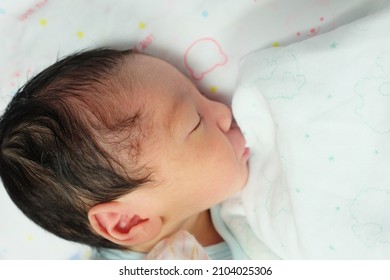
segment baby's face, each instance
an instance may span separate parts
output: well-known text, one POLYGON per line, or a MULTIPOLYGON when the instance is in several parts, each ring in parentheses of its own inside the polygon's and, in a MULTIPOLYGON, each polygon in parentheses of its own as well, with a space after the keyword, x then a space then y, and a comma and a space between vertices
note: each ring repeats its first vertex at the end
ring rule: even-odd
POLYGON ((232 121, 232 115, 230 110, 226 105, 209 100, 202 95, 189 79, 168 63, 153 57, 138 55, 136 62, 132 61, 132 67, 138 68, 143 80, 141 88, 135 96, 142 96, 138 105, 150 118, 150 124, 141 143, 141 163, 152 169, 152 187, 143 189, 146 195, 154 197, 155 206, 160 208, 168 216, 176 215, 178 219, 188 217, 207 209, 241 190, 247 181, 248 171, 247 163, 250 152, 245 147, 245 140, 240 130, 232 121))

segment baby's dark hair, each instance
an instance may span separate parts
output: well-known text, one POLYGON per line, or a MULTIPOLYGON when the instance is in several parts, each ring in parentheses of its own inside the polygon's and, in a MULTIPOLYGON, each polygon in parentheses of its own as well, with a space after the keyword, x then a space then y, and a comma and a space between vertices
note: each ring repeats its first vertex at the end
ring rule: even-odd
POLYGON ((129 167, 122 165, 116 154, 125 150, 127 155, 131 155, 135 167, 141 139, 143 134, 139 124, 141 111, 128 110, 126 114, 116 107, 122 102, 124 92, 135 88, 134 79, 124 76, 121 72, 124 60, 137 55, 128 50, 97 49, 75 53, 60 60, 31 79, 18 91, 9 104, 0 120, 0 176, 9 195, 22 212, 37 224, 50 232, 65 239, 97 247, 120 248, 120 246, 101 237, 91 229, 87 216, 88 210, 94 205, 116 199, 148 182, 150 174, 137 170, 129 172, 129 167))

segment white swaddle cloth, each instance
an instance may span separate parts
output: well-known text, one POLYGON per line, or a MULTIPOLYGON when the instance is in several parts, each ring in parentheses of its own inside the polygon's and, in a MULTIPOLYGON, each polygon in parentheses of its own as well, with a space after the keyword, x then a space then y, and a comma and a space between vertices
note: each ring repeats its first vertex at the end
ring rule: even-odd
POLYGON ((249 180, 239 199, 227 201, 222 207, 223 218, 240 243, 245 252, 253 259, 270 258, 297 259, 390 259, 390 35, 390 8, 386 9, 328 33, 282 48, 269 49, 251 54, 244 60, 238 87, 233 98, 233 113, 246 138, 251 151, 249 180))

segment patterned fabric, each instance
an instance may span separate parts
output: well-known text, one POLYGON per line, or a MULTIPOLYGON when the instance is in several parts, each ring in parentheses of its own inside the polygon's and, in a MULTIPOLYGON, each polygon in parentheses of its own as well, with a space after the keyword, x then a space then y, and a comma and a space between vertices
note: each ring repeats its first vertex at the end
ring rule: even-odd
POLYGON ((390 171, 390 55, 390 6, 378 12, 332 31, 286 47, 258 51, 245 58, 240 74, 241 78, 233 99, 233 112, 251 150, 249 179, 236 206, 245 213, 242 218, 249 226, 245 228, 237 226, 236 209, 226 203, 222 206, 223 218, 245 252, 253 259, 265 257, 257 247, 264 246, 275 255, 283 259, 390 259, 390 171))

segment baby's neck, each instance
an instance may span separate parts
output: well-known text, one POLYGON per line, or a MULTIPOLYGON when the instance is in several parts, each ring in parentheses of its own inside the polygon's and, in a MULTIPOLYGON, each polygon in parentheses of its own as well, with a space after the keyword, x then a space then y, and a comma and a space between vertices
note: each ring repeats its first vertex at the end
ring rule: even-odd
POLYGON ((184 222, 179 225, 176 225, 163 234, 164 237, 161 237, 148 243, 142 244, 136 247, 128 248, 129 250, 147 253, 162 239, 170 236, 180 230, 185 230, 192 234, 199 243, 203 247, 214 245, 219 243, 223 241, 222 237, 219 234, 216 230, 212 222, 210 213, 209 209, 190 218, 184 222))
POLYGON ((211 211, 207 210, 199 214, 193 224, 188 230, 197 240, 203 247, 217 244, 223 241, 222 237, 219 234, 216 230, 212 222, 210 212, 211 211))

